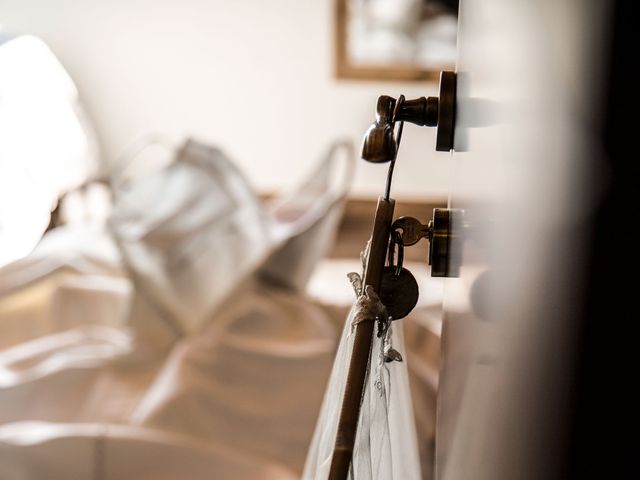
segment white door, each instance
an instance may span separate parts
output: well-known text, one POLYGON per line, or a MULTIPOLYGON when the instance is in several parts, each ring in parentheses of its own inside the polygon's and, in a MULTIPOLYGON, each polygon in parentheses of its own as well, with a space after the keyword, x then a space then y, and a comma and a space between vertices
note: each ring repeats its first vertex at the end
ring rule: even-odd
POLYGON ((553 478, 545 475, 561 451, 561 425, 568 413, 562 386, 571 367, 571 293, 579 287, 581 239, 576 236, 591 207, 592 190, 587 188, 595 167, 586 160, 597 146, 592 140, 589 107, 599 83, 598 68, 607 11, 603 2, 536 0, 461 0, 458 39, 458 73, 455 148, 451 158, 453 168, 450 207, 462 210, 454 226, 462 253, 459 278, 446 279, 442 369, 440 378, 436 446, 436 477, 440 480, 526 479, 553 478))

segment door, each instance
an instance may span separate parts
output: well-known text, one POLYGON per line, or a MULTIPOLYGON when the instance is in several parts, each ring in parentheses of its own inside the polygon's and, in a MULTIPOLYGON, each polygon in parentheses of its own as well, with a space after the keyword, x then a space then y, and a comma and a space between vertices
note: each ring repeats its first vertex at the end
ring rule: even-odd
MULTIPOLYGON (((583 367, 594 358, 598 342, 585 343, 594 324, 588 306, 602 299, 593 288, 611 281, 594 269, 605 252, 593 247, 603 231, 595 222, 604 215, 603 204, 615 189, 615 178, 625 173, 621 163, 612 164, 607 141, 607 115, 611 115, 611 83, 616 79, 610 63, 615 2, 461 0, 459 16, 455 150, 451 155, 452 177, 450 207, 455 209, 454 241, 460 251, 460 277, 446 280, 442 363, 439 388, 436 448, 436 476, 439 480, 526 479, 574 478, 589 461, 594 469, 613 463, 597 454, 606 451, 607 438, 593 437, 592 458, 576 457, 580 447, 579 425, 589 425, 576 407, 591 408, 584 395, 593 379, 583 367)), ((603 344, 602 356, 615 350, 615 344, 603 344)), ((622 272, 625 259, 617 256, 618 268, 622 272)), ((623 216, 620 208, 609 223, 623 216)))

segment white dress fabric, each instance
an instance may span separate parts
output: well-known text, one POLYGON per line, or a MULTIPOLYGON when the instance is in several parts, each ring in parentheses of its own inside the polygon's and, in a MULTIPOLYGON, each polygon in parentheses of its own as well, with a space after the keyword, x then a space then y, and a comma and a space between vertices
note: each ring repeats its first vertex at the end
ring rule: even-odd
MULTIPOLYGON (((362 401, 349 478, 353 480, 421 480, 420 463, 407 369, 404 361, 385 361, 385 350, 391 347, 404 352, 404 342, 402 329, 391 326, 386 335, 379 336, 374 333, 368 369, 362 401)), ((308 480, 323 480, 328 479, 338 423, 354 341, 354 323, 358 309, 355 305, 346 320, 311 446, 308 453, 302 479, 308 480)))

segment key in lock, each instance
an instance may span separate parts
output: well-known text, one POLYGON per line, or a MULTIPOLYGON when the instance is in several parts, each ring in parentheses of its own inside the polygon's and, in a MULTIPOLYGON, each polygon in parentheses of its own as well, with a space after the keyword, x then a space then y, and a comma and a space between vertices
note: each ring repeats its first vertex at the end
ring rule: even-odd
POLYGON ((398 218, 392 225, 392 231, 400 231, 404 246, 410 246, 418 243, 420 239, 425 238, 429 241, 428 263, 431 267, 431 277, 458 277, 460 264, 460 243, 453 229, 454 219, 462 214, 462 210, 437 208, 433 212, 433 217, 428 223, 423 224, 415 218, 406 216, 398 218))

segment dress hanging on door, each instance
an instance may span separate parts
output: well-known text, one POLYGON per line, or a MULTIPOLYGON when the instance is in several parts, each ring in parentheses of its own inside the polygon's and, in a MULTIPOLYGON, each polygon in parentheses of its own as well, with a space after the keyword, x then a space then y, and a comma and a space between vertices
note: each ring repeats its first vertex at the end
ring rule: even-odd
MULTIPOLYGON (((353 480, 419 480, 421 476, 415 426, 406 365, 399 351, 404 351, 403 329, 388 322, 379 326, 373 338, 350 471, 348 479, 353 480)), ((352 354, 355 325, 376 310, 385 311, 372 287, 366 287, 364 293, 359 286, 360 278, 355 274, 350 274, 358 298, 346 320, 313 439, 308 453, 303 476, 304 480, 326 480, 329 474, 349 365, 352 354)))

